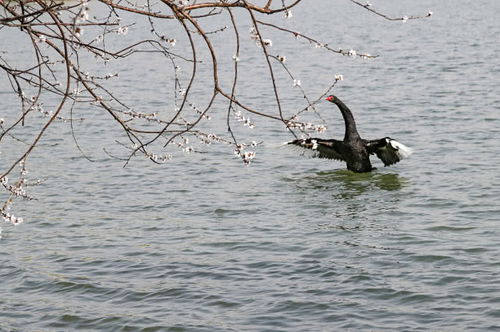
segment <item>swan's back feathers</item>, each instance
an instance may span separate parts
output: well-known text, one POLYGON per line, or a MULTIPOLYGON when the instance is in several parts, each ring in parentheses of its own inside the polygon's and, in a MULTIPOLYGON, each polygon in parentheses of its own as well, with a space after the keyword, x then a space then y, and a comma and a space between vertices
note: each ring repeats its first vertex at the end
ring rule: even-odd
POLYGON ((320 158, 333 159, 343 161, 345 161, 341 154, 339 149, 341 142, 337 140, 331 139, 326 140, 318 138, 310 138, 306 139, 296 139, 285 144, 299 147, 303 155, 307 155, 311 157, 320 158))

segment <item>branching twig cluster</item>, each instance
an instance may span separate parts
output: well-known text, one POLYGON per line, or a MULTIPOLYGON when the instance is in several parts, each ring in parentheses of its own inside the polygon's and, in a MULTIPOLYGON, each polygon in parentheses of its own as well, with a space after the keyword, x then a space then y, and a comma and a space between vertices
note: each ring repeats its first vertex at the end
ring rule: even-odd
POLYGON ((373 7, 370 1, 366 1, 365 3, 355 0, 349 0, 353 3, 362 7, 363 7, 369 11, 387 20, 392 21, 399 21, 406 22, 409 20, 421 19, 424 18, 431 17, 433 13, 430 11, 425 15, 411 16, 407 16, 407 15, 400 17, 392 17, 377 10, 373 9, 373 7))
MULTIPOLYGON (((54 122, 62 121, 70 124, 77 148, 84 153, 74 132, 75 125, 86 119, 74 117, 73 111, 79 104, 105 113, 122 132, 127 141, 116 140, 123 152, 122 157, 108 152, 109 156, 124 160, 125 166, 135 156, 141 155, 156 163, 165 163, 173 157, 168 147, 178 148, 186 153, 195 152, 197 144, 221 143, 232 147, 232 151, 246 164, 254 158, 256 142, 246 143, 240 141, 235 130, 238 123, 251 128, 255 127, 249 116, 278 121, 295 136, 325 129, 324 123, 316 124, 300 121, 303 112, 315 111, 315 104, 331 91, 337 82, 343 79, 342 75, 334 76, 322 95, 311 98, 301 86, 301 82, 288 67, 286 56, 272 54, 272 40, 263 35, 265 29, 291 35, 313 46, 337 54, 354 57, 371 58, 376 56, 354 50, 337 49, 312 37, 264 20, 265 15, 281 14, 286 19, 292 17, 292 11, 302 0, 257 1, 249 0, 163 0, 156 2, 146 0, 141 4, 130 1, 98 0, 98 4, 106 9, 106 15, 92 16, 91 4, 85 0, 78 2, 67 2, 51 0, 2 0, 0 4, 0 34, 14 31, 26 37, 35 62, 27 65, 11 57, 8 50, 0 50, 0 70, 9 81, 12 91, 19 101, 19 112, 5 115, 0 121, 0 154, 4 145, 16 140, 24 147, 6 164, 0 164, 0 181, 8 198, 0 209, 3 219, 16 224, 23 220, 7 212, 15 198, 33 199, 25 192, 28 160, 32 152, 54 122), (88 72, 86 62, 90 58, 103 65, 118 59, 125 59, 141 52, 152 52, 162 55, 170 65, 174 90, 171 97, 166 97, 165 104, 173 104, 175 108, 167 112, 138 112, 114 94, 108 81, 119 80, 119 73, 100 74, 88 72), (243 40, 254 42, 265 66, 276 109, 271 111, 258 110, 239 97, 240 67, 240 52, 243 40), (283 110, 276 71, 283 70, 289 78, 293 86, 298 87, 307 105, 291 112, 283 110), (224 88, 220 82, 222 63, 214 39, 219 33, 227 33, 232 30, 234 52, 231 67, 223 72, 232 72, 230 88, 224 88), (215 102, 226 102, 225 118, 227 133, 211 133, 202 125, 212 118, 215 102), (139 19, 145 19, 150 28, 151 38, 129 41, 126 36, 139 19), (177 49, 177 39, 163 32, 160 26, 165 21, 174 22, 183 35, 182 40, 188 46, 187 50, 177 49), (191 93, 198 82, 208 82, 211 91, 204 105, 191 93), (38 129, 28 134, 18 135, 29 120, 41 124, 38 129), (242 37, 249 31, 242 28, 238 18, 244 16, 250 24, 250 38, 242 37), (229 24, 209 29, 215 21, 212 17, 222 18, 229 24), (115 50, 113 39, 122 37, 120 45, 130 42, 115 50), (21 168, 17 180, 13 181, 15 168, 21 168), (210 67, 208 78, 206 71, 200 72, 201 65, 210 67), (134 21, 125 23, 121 16, 133 17, 134 21)), ((387 19, 396 20, 374 10, 369 5, 350 0, 387 19)))

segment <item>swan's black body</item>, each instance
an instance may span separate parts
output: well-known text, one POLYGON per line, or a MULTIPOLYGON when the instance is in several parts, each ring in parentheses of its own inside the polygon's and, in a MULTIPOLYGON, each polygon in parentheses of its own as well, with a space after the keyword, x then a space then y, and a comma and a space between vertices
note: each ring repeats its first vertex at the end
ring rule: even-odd
POLYGON ((411 154, 411 149, 396 141, 388 137, 374 140, 366 140, 361 138, 356 128, 356 124, 353 115, 347 106, 339 99, 332 95, 325 99, 336 104, 341 112, 345 123, 345 135, 343 140, 312 138, 295 140, 288 143, 312 150, 316 152, 316 157, 323 158, 334 159, 347 162, 347 169, 356 172, 368 172, 373 170, 370 160, 370 155, 375 154, 382 160, 385 166, 389 166, 398 162, 411 154))

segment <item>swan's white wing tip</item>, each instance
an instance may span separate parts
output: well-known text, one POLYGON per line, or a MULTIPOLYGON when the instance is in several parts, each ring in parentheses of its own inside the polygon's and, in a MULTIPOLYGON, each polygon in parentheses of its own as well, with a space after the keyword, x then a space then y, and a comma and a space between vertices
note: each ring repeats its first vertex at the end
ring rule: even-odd
POLYGON ((310 141, 312 142, 308 142, 304 139, 297 139, 297 140, 286 142, 283 143, 282 146, 301 155, 309 158, 313 158, 318 156, 319 155, 317 150, 318 144, 316 140, 314 139, 310 141))
POLYGON ((395 140, 390 139, 390 145, 393 147, 400 159, 408 158, 413 152, 413 150, 409 147, 395 140))

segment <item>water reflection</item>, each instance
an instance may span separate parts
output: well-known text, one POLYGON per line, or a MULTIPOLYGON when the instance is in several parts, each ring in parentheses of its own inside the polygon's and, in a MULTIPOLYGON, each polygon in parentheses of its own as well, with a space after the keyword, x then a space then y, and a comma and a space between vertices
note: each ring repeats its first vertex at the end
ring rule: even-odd
POLYGON ((332 171, 322 171, 296 179, 296 184, 299 188, 306 189, 321 190, 327 193, 332 193, 336 198, 343 199, 349 199, 373 190, 396 191, 401 189, 407 185, 407 179, 401 177, 397 174, 393 173, 380 173, 376 171, 368 173, 356 173, 346 170, 334 170, 332 171))
POLYGON ((296 188, 301 198, 301 204, 304 214, 308 218, 315 216, 324 220, 324 216, 328 216, 330 221, 324 226, 328 228, 360 230, 384 227, 384 222, 373 222, 377 219, 374 215, 384 215, 398 209, 398 202, 401 196, 397 192, 409 184, 407 179, 394 173, 385 173, 376 171, 369 173, 356 173, 346 170, 334 170, 332 171, 322 171, 299 176, 290 180, 296 188))

